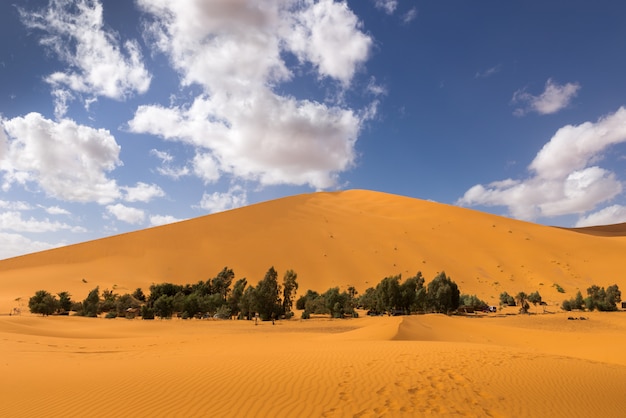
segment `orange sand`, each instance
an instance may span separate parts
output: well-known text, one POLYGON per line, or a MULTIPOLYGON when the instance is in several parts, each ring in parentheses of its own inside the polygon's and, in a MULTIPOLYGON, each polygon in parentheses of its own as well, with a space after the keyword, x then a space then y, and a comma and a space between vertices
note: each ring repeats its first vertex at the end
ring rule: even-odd
POLYGON ((308 321, 294 320, 256 325, 251 321, 176 320, 162 321, 66 317, 0 316, 0 394, 0 416, 20 417, 125 416, 297 417, 510 416, 520 417, 623 416, 626 387, 626 358, 621 354, 626 343, 626 315, 619 313, 587 313, 588 321, 569 321, 566 314, 485 317, 449 317, 438 315, 363 318, 346 320, 315 319, 308 321))
POLYGON ((613 226, 610 236, 593 235, 586 229, 575 231, 532 224, 452 206, 370 191, 354 190, 334 193, 317 193, 294 196, 178 223, 1 261, 0 266, 0 313, 8 313, 18 297, 26 302, 37 290, 44 289, 54 293, 69 291, 75 300, 82 300, 95 285, 125 293, 141 286, 146 292, 150 284, 163 282, 192 283, 213 277, 225 266, 233 268, 238 278, 245 277, 254 285, 272 265, 282 275, 288 269, 295 269, 302 294, 307 288, 322 292, 335 285, 345 290, 350 284, 362 293, 386 276, 400 273, 406 278, 421 270, 428 282, 442 269, 457 283, 463 293, 476 294, 489 303, 496 304, 502 290, 514 295, 520 291, 528 293, 538 290, 548 303, 557 304, 594 284, 605 287, 616 283, 626 291, 626 226, 613 226), (554 282, 565 288, 565 295, 555 291, 554 282))
POLYGON ((174 224, 16 258, 0 262, 0 417, 64 416, 359 417, 391 416, 624 416, 626 385, 626 313, 560 313, 557 305, 593 284, 607 286, 616 283, 626 292, 626 226, 573 230, 547 227, 440 204, 369 191, 347 191, 296 196, 174 224), (282 274, 288 267, 297 271, 301 295, 309 288, 322 292, 332 286, 355 286, 361 293, 388 275, 402 273, 405 278, 421 270, 428 281, 443 269, 462 289, 496 305, 500 292, 539 291, 548 304, 547 314, 452 317, 433 315, 336 320, 282 321, 257 325, 247 321, 180 320, 160 321, 68 317, 6 316, 10 309, 19 305, 25 313, 28 299, 36 290, 69 291, 75 300, 82 300, 96 285, 123 293, 158 282, 192 283, 212 277, 226 265, 254 286, 272 264, 282 274), (589 317, 588 321, 566 319, 570 315, 589 317), (556 292, 554 282, 565 288, 565 294, 556 292))

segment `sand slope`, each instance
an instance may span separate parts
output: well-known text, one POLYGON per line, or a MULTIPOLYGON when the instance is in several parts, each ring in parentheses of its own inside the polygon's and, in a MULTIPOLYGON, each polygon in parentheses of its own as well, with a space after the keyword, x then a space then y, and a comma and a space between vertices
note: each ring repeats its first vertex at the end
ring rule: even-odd
POLYGON ((626 249, 626 237, 619 226, 610 229, 610 234, 595 235, 585 231, 547 227, 509 219, 462 208, 371 191, 353 190, 341 192, 305 194, 281 199, 178 223, 1 261, 0 266, 0 312, 7 312, 21 296, 23 302, 41 288, 52 292, 69 291, 75 299, 83 299, 92 287, 114 288, 121 293, 141 287, 145 290, 154 282, 190 283, 211 278, 226 265, 233 268, 238 278, 245 277, 253 284, 260 280, 271 265, 275 266, 281 276, 289 267, 297 271, 301 294, 307 289, 323 291, 336 285, 344 289, 351 284, 362 292, 386 276, 400 273, 407 277, 421 271, 429 281, 442 269, 457 282, 462 292, 474 294, 494 304, 502 290, 510 293, 540 291, 546 301, 556 304, 593 284, 607 286, 615 283, 626 290, 626 264, 622 262, 626 249), (557 282, 567 292, 560 295, 553 286, 557 282))
POLYGON ((623 416, 626 387, 626 359, 617 353, 626 343, 626 314, 590 313, 588 321, 568 321, 565 314, 485 318, 451 317, 436 315, 364 318, 344 320, 285 321, 254 326, 252 321, 169 321, 113 320, 70 317, 0 317, 0 389, 2 397, 0 416, 23 417, 39 416, 60 417, 86 416, 231 417, 402 417, 425 416, 520 417, 623 416))

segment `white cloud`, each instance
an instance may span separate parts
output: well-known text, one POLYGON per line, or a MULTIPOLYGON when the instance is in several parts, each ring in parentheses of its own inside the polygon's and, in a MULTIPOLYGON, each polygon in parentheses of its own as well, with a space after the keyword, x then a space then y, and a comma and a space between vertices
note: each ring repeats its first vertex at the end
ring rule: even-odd
POLYGON ((488 78, 500 72, 502 68, 503 67, 499 64, 497 65, 489 68, 483 71, 479 71, 475 73, 475 78, 488 78))
POLYGON ((69 2, 62 0, 50 0, 46 8, 32 13, 20 8, 20 14, 23 22, 27 27, 44 31, 40 43, 51 50, 70 67, 66 72, 56 72, 48 76, 46 80, 54 87, 53 94, 57 99, 56 112, 60 118, 65 113, 67 100, 71 97, 65 89, 77 92, 120 100, 135 93, 143 93, 149 89, 151 77, 142 62, 142 57, 138 43, 134 41, 125 41, 121 47, 118 34, 105 29, 103 22, 103 7, 99 0, 80 0, 69 2))
POLYGON ((152 215, 154 216, 150 216, 150 225, 153 226, 157 226, 178 222, 183 220, 170 215, 152 215))
POLYGON ((552 79, 548 79, 546 83, 544 92, 537 96, 532 95, 524 89, 516 91, 513 96, 512 103, 521 103, 523 107, 518 108, 514 111, 514 115, 521 116, 533 111, 543 115, 556 113, 569 105, 580 89, 579 83, 568 83, 564 85, 559 85, 553 82, 552 79))
POLYGON ((129 202, 147 202, 151 201, 154 197, 161 197, 165 196, 165 192, 157 185, 153 184, 147 184, 142 182, 138 182, 135 187, 122 187, 126 194, 124 199, 129 202))
POLYGON ((346 2, 336 2, 332 0, 321 0, 317 2, 306 1, 307 7, 294 13, 294 21, 285 37, 289 48, 303 61, 308 61, 316 67, 320 75, 334 78, 340 81, 345 85, 349 84, 358 66, 367 60, 373 40, 360 30, 362 26, 357 17, 348 7, 346 2))
POLYGON ((62 230, 70 230, 73 232, 84 232, 84 229, 79 227, 73 227, 64 223, 56 222, 52 222, 47 219, 43 220, 37 220, 33 218, 26 219, 22 219, 21 214, 15 211, 10 211, 8 212, 0 213, 0 230, 4 231, 9 230, 19 232, 41 233, 42 232, 52 232, 62 230))
POLYGON ((62 88, 56 88, 52 90, 52 95, 54 98, 55 107, 54 110, 54 114, 57 119, 62 119, 66 115, 68 108, 68 102, 71 102, 74 98, 70 91, 62 88))
POLYGON ((126 206, 118 203, 118 204, 106 206, 107 212, 112 215, 118 220, 131 224, 140 224, 144 222, 146 216, 144 211, 139 209, 126 206))
POLYGON ((70 215, 70 212, 58 206, 54 206, 50 207, 44 207, 44 210, 48 213, 52 215, 70 215))
POLYGON ((108 203, 120 196, 116 181, 107 177, 107 172, 111 171, 121 164, 119 157, 120 147, 108 130, 91 128, 66 119, 57 122, 46 119, 38 113, 30 113, 25 116, 6 120, 0 119, 0 123, 6 134, 6 152, 0 156, 0 172, 4 172, 3 190, 8 190, 14 182, 24 185, 30 182, 37 183, 49 196, 68 201, 108 203))
POLYGON ((212 213, 220 212, 240 207, 247 205, 247 193, 239 187, 235 187, 224 193, 217 192, 211 193, 204 193, 200 205, 201 208, 212 213))
POLYGON ((170 153, 153 149, 149 152, 156 157, 161 160, 162 166, 157 168, 157 172, 162 175, 169 177, 176 180, 184 176, 191 174, 191 170, 187 166, 179 167, 174 167, 170 164, 173 162, 174 158, 170 153))
MULTIPOLYGON (((283 60, 285 53, 294 53, 302 63, 310 63, 320 78, 331 78, 347 89, 358 68, 368 57, 372 39, 360 30, 361 24, 345 2, 321 1, 270 0, 259 2, 248 0, 217 0, 212 2, 140 0, 138 5, 154 18, 147 26, 152 40, 159 50, 168 55, 174 68, 180 71, 184 85, 198 83, 205 91, 188 106, 167 108, 159 105, 140 106, 129 124, 131 132, 155 134, 166 139, 192 144, 197 153, 191 164, 193 173, 208 183, 217 181, 223 173, 268 184, 307 184, 317 189, 335 186, 337 174, 353 165, 355 157, 354 147, 363 122, 371 114, 363 111, 280 95, 275 91, 278 84, 292 79, 293 75, 283 60)), ((159 172, 172 177, 189 173, 185 168, 175 169, 165 163, 159 172)))
POLYGON ((204 180, 205 184, 212 183, 216 181, 220 178, 219 165, 215 158, 209 153, 200 153, 195 156, 193 161, 194 173, 200 178, 204 180))
POLYGON ((403 15, 402 20, 404 24, 407 24, 411 22, 417 18, 418 14, 418 10, 414 7, 408 11, 403 15))
POLYGON ((8 201, 0 200, 0 208, 9 210, 18 211, 30 210, 33 208, 32 207, 29 203, 21 201, 17 201, 13 202, 8 201))
POLYGON ((566 126, 558 130, 552 138, 539 152, 529 166, 532 175, 524 180, 506 180, 492 183, 486 186, 480 185, 472 186, 456 204, 467 206, 483 205, 488 206, 506 206, 513 217, 524 219, 533 220, 539 217, 552 217, 570 214, 581 214, 593 210, 599 205, 609 201, 622 193, 623 185, 614 173, 598 166, 605 152, 611 145, 626 142, 626 108, 620 108, 614 113, 600 119, 595 123, 587 122, 577 126, 566 126))
POLYGON ((390 15, 393 14, 396 9, 398 5, 398 1, 396 0, 374 0, 375 6, 379 9, 390 15))
POLYGON ((626 206, 618 205, 613 205, 592 213, 580 218, 576 224, 576 227, 581 227, 613 224, 626 222, 626 206))
POLYGON ((19 234, 0 232, 0 259, 4 259, 34 252, 42 251, 61 246, 63 244, 53 244, 31 240, 19 234))

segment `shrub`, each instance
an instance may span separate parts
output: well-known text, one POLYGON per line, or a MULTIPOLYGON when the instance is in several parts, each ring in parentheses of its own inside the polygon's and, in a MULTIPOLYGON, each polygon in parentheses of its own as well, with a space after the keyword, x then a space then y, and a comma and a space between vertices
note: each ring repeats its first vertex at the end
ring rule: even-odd
POLYGON ((109 311, 105 316, 105 318, 109 319, 113 319, 117 317, 117 312, 113 311, 109 311))
POLYGON ((562 304, 561 309, 565 310, 566 311, 570 311, 573 309, 572 306, 571 300, 564 300, 562 304))
POLYGON ((506 292, 502 292, 499 297, 500 303, 500 305, 512 306, 516 306, 516 303, 514 298, 506 292))
POLYGON ((40 290, 35 293, 35 295, 29 299, 29 308, 32 313, 41 314, 44 316, 52 315, 58 308, 58 300, 52 295, 48 292, 44 290, 40 290))
POLYGON ((553 285, 559 293, 565 293, 565 291, 559 284, 555 283, 553 285))
POLYGON ((462 306, 466 306, 474 308, 476 310, 480 310, 485 309, 488 305, 487 303, 481 300, 475 295, 470 295, 464 294, 466 295, 461 295, 460 299, 460 303, 462 306))
POLYGON ((538 291, 536 291, 528 295, 528 302, 529 302, 536 306, 537 304, 541 304, 542 300, 542 298, 538 291))
POLYGON ((142 314, 142 319, 147 320, 154 320, 155 316, 154 310, 146 305, 143 305, 142 307, 141 316, 142 314))

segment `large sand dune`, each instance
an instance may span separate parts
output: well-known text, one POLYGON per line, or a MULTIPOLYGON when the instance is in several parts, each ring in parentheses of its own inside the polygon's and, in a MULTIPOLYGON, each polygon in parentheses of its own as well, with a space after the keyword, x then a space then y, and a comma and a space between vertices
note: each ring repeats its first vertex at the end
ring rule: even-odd
POLYGON ((152 321, 76 317, 0 316, 0 416, 17 417, 49 416, 280 417, 548 416, 553 417, 590 416, 623 417, 626 388, 626 313, 562 313, 555 305, 593 284, 626 286, 624 225, 572 231, 526 223, 451 206, 368 191, 350 191, 297 196, 174 224, 21 257, 0 261, 0 313, 8 312, 20 299, 23 306, 36 290, 68 291, 79 301, 96 285, 122 292, 164 281, 190 283, 212 277, 226 265, 254 285, 272 264, 282 273, 289 268, 297 270, 300 292, 353 285, 362 292, 388 275, 401 273, 406 277, 422 270, 427 280, 443 269, 467 292, 496 303, 499 292, 539 291, 551 305, 533 315, 508 315, 506 310, 497 314, 457 317, 429 315, 331 320, 322 318, 261 323, 256 327, 252 321, 178 320, 152 321), (563 286, 565 293, 558 293, 553 284, 563 286), (571 314, 588 320, 567 320, 571 314))
POLYGON ((212 277, 225 266, 233 268, 238 278, 246 277, 251 285, 260 280, 271 265, 281 274, 289 267, 297 272, 301 293, 307 289, 322 291, 335 286, 345 288, 352 284, 360 293, 386 276, 401 273, 405 278, 421 270, 428 281, 443 269, 458 284, 462 292, 476 295, 495 305, 502 290, 511 293, 540 291, 545 300, 556 304, 593 284, 607 286, 615 283, 626 289, 626 238, 624 225, 598 229, 568 230, 518 221, 457 207, 376 192, 354 190, 334 193, 316 193, 285 198, 178 223, 0 261, 0 312, 8 312, 18 298, 25 300, 41 288, 53 292, 68 291, 79 301, 97 284, 103 289, 116 287, 121 293, 141 287, 146 291, 150 284, 159 282, 192 283, 212 277), (565 289, 565 295, 556 292, 555 282, 565 289))

